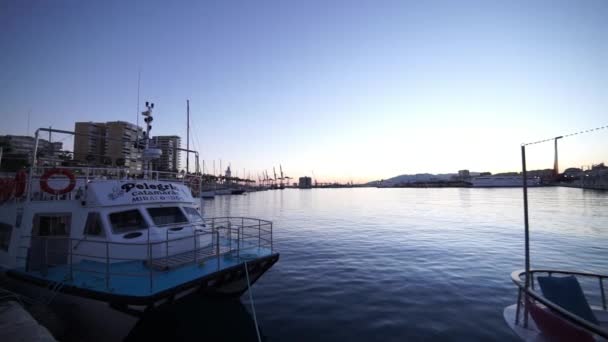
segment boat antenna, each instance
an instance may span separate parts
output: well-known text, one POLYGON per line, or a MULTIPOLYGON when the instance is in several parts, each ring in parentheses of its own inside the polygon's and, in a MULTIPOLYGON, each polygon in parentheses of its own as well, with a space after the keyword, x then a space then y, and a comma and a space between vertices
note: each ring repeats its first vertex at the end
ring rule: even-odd
MULTIPOLYGON (((147 110, 141 113, 145 118, 144 117, 144 121, 146 124, 146 132, 144 132, 145 136, 144 135, 145 146, 145 150, 148 150, 149 146, 150 136, 150 132, 152 128, 151 122, 153 121, 152 112, 153 107, 154 109, 154 103, 148 102, 145 103, 147 110)), ((146 172, 149 168, 149 161, 145 160, 145 166, 146 172)))
MULTIPOLYGON (((137 94, 137 101, 136 118, 136 122, 137 130, 139 130, 139 117, 140 93, 140 85, 141 73, 141 69, 139 69, 138 71, 138 75, 137 94)), ((139 134, 136 134, 136 145, 139 149, 139 134)))

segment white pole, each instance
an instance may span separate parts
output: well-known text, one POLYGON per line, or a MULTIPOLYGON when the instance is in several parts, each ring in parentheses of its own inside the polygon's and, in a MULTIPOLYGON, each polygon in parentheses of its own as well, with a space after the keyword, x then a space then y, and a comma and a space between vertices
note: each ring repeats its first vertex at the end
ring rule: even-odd
POLYGON ((189 128, 189 100, 187 100, 187 145, 186 150, 187 148, 186 155, 187 155, 186 162, 186 174, 190 173, 189 172, 189 128))

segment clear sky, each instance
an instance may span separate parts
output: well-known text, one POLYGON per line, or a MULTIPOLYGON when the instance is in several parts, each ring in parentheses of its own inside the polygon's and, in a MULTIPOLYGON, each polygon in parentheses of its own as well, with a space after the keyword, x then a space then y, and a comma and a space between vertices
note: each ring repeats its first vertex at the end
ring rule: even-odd
MULTIPOLYGON (((141 69, 141 109, 145 100, 156 102, 153 134, 186 134, 186 98, 191 100, 192 142, 209 165, 211 160, 229 162, 242 174, 243 167, 253 173, 281 164, 290 177, 315 174, 318 179, 363 181, 419 172, 444 173, 465 169, 496 172, 520 169, 519 144, 608 123, 608 1, 358 1, 52 1, 0 0, 0 134, 25 134, 30 111, 30 133, 40 125, 72 130, 74 121, 136 120, 138 73, 141 69)), ((608 160, 608 129, 591 135, 562 141, 561 166, 575 166, 608 160)), ((531 150, 530 167, 552 168, 551 144, 531 150)))

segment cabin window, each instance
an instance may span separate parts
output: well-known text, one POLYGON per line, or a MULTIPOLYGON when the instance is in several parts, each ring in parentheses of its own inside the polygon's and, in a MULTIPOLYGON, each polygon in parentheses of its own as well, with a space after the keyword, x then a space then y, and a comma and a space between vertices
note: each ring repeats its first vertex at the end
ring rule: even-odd
POLYGON ((9 248, 12 231, 12 226, 8 224, 2 223, 0 223, 0 250, 3 250, 8 251, 9 248))
POLYGON ((154 208, 147 208, 148 212, 152 219, 155 225, 159 226, 164 225, 188 222, 185 216, 179 207, 156 207, 154 208))
POLYGON ((110 214, 109 217, 113 232, 119 234, 148 228, 148 225, 139 211, 140 210, 134 209, 136 210, 131 210, 113 213, 110 214))
POLYGON ((104 232, 100 214, 96 212, 89 212, 87 218, 84 231, 84 235, 95 236, 105 236, 104 232))
POLYGON ((191 222, 195 222, 203 220, 198 210, 194 208, 190 207, 183 207, 184 210, 190 221, 191 222))

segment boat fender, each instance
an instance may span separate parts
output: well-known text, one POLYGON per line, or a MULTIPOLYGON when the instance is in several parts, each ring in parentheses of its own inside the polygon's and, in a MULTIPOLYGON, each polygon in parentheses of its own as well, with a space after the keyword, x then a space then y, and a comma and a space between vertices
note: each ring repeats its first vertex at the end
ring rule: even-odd
POLYGON ((66 169, 61 169, 55 168, 46 171, 40 179, 40 188, 45 192, 55 195, 60 195, 65 194, 70 192, 74 189, 76 184, 76 180, 74 174, 70 170, 66 169), (62 175, 66 176, 69 180, 69 185, 62 189, 54 189, 49 186, 48 183, 49 178, 54 175, 62 175))

